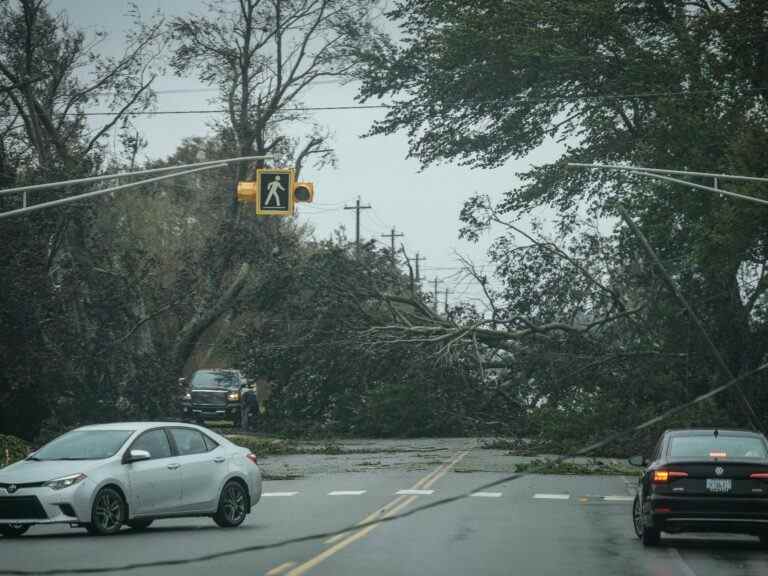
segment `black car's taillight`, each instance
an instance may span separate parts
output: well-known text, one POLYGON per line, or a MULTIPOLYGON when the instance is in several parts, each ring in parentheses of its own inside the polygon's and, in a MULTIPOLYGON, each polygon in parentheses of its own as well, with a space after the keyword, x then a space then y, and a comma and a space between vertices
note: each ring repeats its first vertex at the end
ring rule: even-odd
POLYGON ((662 484, 676 479, 688 477, 688 472, 669 470, 655 470, 653 473, 652 482, 655 484, 662 484))

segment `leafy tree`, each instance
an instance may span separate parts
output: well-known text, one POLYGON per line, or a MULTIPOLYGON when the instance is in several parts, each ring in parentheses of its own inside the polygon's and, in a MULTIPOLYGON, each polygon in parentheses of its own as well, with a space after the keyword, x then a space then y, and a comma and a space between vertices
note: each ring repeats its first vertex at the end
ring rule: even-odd
MULTIPOLYGON (((47 415, 68 413, 81 403, 89 408, 85 411, 103 418, 111 413, 115 404, 110 385, 122 366, 107 361, 103 336, 118 328, 124 308, 119 287, 112 277, 102 273, 102 263, 109 257, 92 225, 101 202, 76 207, 39 212, 26 217, 3 220, 0 229, 4 244, 0 261, 0 355, 6 368, 0 376, 0 401, 4 429, 29 436, 47 415)), ((73 29, 64 15, 53 16, 42 0, 19 0, 0 4, 0 111, 0 183, 3 187, 86 176, 102 170, 105 156, 104 139, 111 131, 123 128, 130 131, 130 114, 145 109, 152 101, 152 69, 162 22, 142 23, 135 12, 136 24, 128 36, 125 54, 113 60, 99 54, 100 33, 92 43, 83 33, 73 29), (115 112, 101 125, 88 122, 86 109, 98 104, 115 112)), ((3 209, 17 208, 18 197, 3 196, 0 200, 3 209)), ((44 191, 47 200, 63 196, 64 190, 44 191)))
MULTIPOLYGON (((200 80, 220 89, 218 100, 226 107, 226 117, 212 126, 220 144, 219 156, 273 155, 278 165, 293 165, 299 173, 306 162, 315 156, 318 163, 333 161, 326 134, 316 125, 305 135, 292 135, 288 127, 309 120, 309 116, 299 110, 302 96, 320 81, 345 79, 349 71, 349 53, 353 47, 362 45, 371 28, 368 18, 371 2, 363 0, 244 0, 237 2, 212 2, 207 5, 208 14, 175 18, 169 26, 176 45, 171 65, 178 74, 197 74, 200 80)), ((264 274, 253 267, 253 246, 266 250, 291 248, 292 225, 275 220, 256 223, 240 214, 234 191, 237 182, 248 177, 247 165, 239 165, 233 173, 228 211, 200 254, 200 278, 196 286, 196 311, 180 329, 173 354, 176 370, 191 369, 190 360, 199 342, 215 326, 226 327, 236 309, 237 298, 249 286, 258 286, 264 274)), ((265 162, 256 162, 258 168, 265 162)))
MULTIPOLYGON (((547 205, 558 210, 558 234, 563 240, 577 231, 584 213, 596 218, 615 217, 619 202, 631 211, 669 270, 700 313, 734 374, 754 368, 766 358, 766 220, 753 205, 617 172, 568 169, 567 162, 595 162, 766 176, 762 151, 768 143, 768 62, 765 57, 768 7, 762 2, 591 0, 587 2, 490 0, 472 3, 420 0, 397 3, 389 15, 403 33, 397 42, 380 37, 376 48, 361 54, 362 99, 392 95, 395 103, 383 120, 373 125, 370 134, 390 134, 404 129, 410 138, 410 153, 426 165, 441 161, 457 161, 473 167, 496 167, 510 158, 521 158, 552 139, 564 143, 565 151, 556 162, 535 167, 520 175, 521 184, 507 192, 494 211, 509 220, 547 205)), ((645 274, 625 275, 626 287, 654 312, 646 317, 646 335, 664 352, 676 352, 686 337, 688 322, 671 295, 661 290, 632 233, 617 223, 607 269, 628 269, 632 260, 645 274)), ((526 311, 562 319, 572 312, 557 302, 573 302, 582 285, 552 285, 549 291, 532 272, 547 270, 554 262, 511 261, 496 250, 499 272, 514 292, 506 294, 509 316, 526 311)), ((685 395, 710 384, 716 369, 704 344, 694 334, 690 351, 696 377, 686 380, 685 395)), ((469 237, 487 229, 482 198, 469 200, 462 215, 469 237)), ((728 182, 728 187, 747 194, 766 197, 763 189, 753 184, 728 182)), ((658 404, 668 389, 665 376, 657 374, 658 391, 644 401, 658 404)), ((603 256, 598 244, 585 251, 581 262, 603 256)), ((751 398, 762 406, 768 399, 764 391, 752 391, 751 398)), ((735 403, 731 418, 743 422, 735 403)), ((508 245, 520 232, 509 230, 508 245)), ((611 378, 610 383, 619 389, 621 379, 611 378)))

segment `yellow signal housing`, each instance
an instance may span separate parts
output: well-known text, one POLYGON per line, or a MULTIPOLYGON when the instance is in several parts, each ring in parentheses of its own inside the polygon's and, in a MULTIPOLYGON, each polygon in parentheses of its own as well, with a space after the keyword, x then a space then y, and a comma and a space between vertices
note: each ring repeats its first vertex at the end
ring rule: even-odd
POLYGON ((303 181, 303 182, 295 182, 293 193, 295 202, 305 202, 309 203, 313 202, 314 196, 314 183, 310 182, 303 181))
POLYGON ((256 203, 258 192, 257 181, 240 181, 237 185, 237 198, 238 202, 252 203, 256 203))

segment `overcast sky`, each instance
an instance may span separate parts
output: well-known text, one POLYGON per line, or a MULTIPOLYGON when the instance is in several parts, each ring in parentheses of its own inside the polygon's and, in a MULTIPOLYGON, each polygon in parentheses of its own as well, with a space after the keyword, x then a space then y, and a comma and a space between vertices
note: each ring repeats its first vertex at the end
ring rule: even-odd
MULTIPOLYGON (((406 235, 400 239, 411 256, 418 252, 426 258, 421 267, 428 282, 436 277, 446 280, 439 286, 449 288, 455 295, 477 296, 477 292, 465 283, 457 284, 455 275, 457 271, 456 251, 469 256, 479 265, 488 262, 486 250, 491 241, 489 237, 474 245, 458 238, 459 213, 465 200, 477 191, 497 197, 516 183, 515 173, 555 159, 561 148, 554 144, 544 146, 528 157, 494 170, 482 170, 447 164, 420 171, 420 163, 407 158, 407 137, 403 134, 370 138, 361 138, 375 120, 383 116, 382 110, 317 111, 314 118, 333 132, 333 146, 338 158, 338 167, 319 170, 307 165, 301 179, 315 181, 317 202, 310 207, 302 206, 299 219, 313 223, 318 237, 326 237, 340 225, 344 225, 351 239, 354 234, 354 210, 343 210, 344 205, 352 205, 358 195, 374 209, 362 211, 361 222, 362 237, 390 241, 380 237, 393 227, 406 235)), ((102 30, 111 35, 103 48, 106 53, 119 54, 125 33, 130 24, 128 0, 51 0, 51 10, 66 12, 75 26, 89 33, 102 30)), ((145 154, 150 158, 166 158, 185 137, 206 135, 213 114, 164 115, 141 118, 137 123, 150 144, 145 154)), ((159 93, 157 110, 197 110, 215 107, 209 101, 216 93, 195 79, 166 76, 158 79, 155 88, 159 93)), ((355 105, 356 86, 324 84, 315 88, 302 99, 305 105, 314 107, 355 105)), ((137 0, 141 12, 148 15, 158 9, 167 17, 206 11, 203 0, 137 0)))

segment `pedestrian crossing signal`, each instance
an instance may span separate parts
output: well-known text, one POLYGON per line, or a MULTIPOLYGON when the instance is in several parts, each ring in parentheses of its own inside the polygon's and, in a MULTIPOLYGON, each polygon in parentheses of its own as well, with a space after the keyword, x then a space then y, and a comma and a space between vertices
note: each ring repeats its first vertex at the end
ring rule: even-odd
POLYGON ((294 189, 294 202, 305 202, 309 203, 313 202, 314 196, 314 184, 311 182, 296 182, 294 189))
POLYGON ((295 182, 293 168, 281 168, 279 169, 257 169, 256 181, 238 181, 236 192, 238 202, 251 203, 256 205, 256 215, 292 216, 294 212, 294 204, 298 202, 312 203, 314 199, 314 182, 295 182))
POLYGON ((295 186, 294 171, 290 168, 281 168, 277 169, 258 169, 256 185, 256 214, 270 216, 292 216, 294 212, 294 199, 293 190, 295 186))

